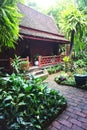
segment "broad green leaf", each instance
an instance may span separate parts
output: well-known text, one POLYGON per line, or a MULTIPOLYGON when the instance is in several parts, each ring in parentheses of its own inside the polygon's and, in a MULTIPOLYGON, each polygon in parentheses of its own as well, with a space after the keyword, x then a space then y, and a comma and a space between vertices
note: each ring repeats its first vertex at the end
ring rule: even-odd
POLYGON ((26 92, 29 92, 32 88, 32 86, 27 86, 25 89, 26 92))
POLYGON ((25 96, 25 94, 21 93, 18 95, 18 98, 21 98, 25 96))
POLYGON ((23 106, 27 104, 23 101, 19 103, 18 106, 23 106))
POLYGON ((13 99, 11 95, 7 96, 4 100, 4 102, 9 101, 11 101, 13 99))

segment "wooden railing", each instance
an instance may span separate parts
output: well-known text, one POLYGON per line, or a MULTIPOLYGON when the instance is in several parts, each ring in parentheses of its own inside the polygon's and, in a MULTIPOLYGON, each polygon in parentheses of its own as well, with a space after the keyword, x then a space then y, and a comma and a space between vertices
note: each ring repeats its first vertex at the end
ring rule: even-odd
POLYGON ((53 56, 40 56, 38 57, 39 65, 40 66, 54 65, 59 63, 62 62, 62 56, 60 55, 57 55, 53 56))

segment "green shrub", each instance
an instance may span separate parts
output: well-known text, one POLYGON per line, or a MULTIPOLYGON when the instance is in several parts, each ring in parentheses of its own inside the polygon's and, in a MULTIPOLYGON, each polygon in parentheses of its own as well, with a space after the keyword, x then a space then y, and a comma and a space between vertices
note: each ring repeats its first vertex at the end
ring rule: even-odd
POLYGON ((81 68, 86 66, 85 65, 85 64, 83 60, 81 59, 75 62, 76 66, 81 68))
POLYGON ((86 53, 83 57, 83 60, 87 68, 87 55, 86 53))
POLYGON ((62 64, 58 64, 56 67, 56 71, 60 71, 63 70, 63 65, 62 64))
POLYGON ((72 86, 76 86, 75 80, 74 77, 68 77, 67 80, 66 80, 61 83, 67 85, 72 86))
POLYGON ((74 86, 76 85, 75 80, 73 76, 70 76, 66 77, 62 76, 60 77, 55 77, 55 79, 54 80, 58 83, 63 85, 67 85, 74 86), (60 79, 61 77, 61 81, 60 79))
POLYGON ((75 72, 75 74, 79 74, 84 75, 82 74, 87 74, 87 70, 86 72, 85 68, 77 68, 75 72))
POLYGON ((47 121, 53 116, 59 113, 64 106, 66 105, 66 101, 64 97, 61 95, 59 91, 56 91, 48 88, 46 83, 43 82, 39 79, 35 79, 31 76, 30 75, 30 80, 25 80, 23 76, 21 75, 17 75, 13 73, 10 77, 9 74, 7 77, 1 78, 0 79, 0 121, 3 120, 3 121, 6 126, 8 130, 35 130, 44 128, 44 126, 43 124, 47 121))
POLYGON ((53 72, 52 67, 48 67, 47 70, 49 74, 52 74, 53 72))
POLYGON ((55 73, 62 70, 63 69, 63 65, 61 64, 57 64, 59 65, 53 66, 51 68, 51 66, 47 68, 48 73, 51 74, 55 73))

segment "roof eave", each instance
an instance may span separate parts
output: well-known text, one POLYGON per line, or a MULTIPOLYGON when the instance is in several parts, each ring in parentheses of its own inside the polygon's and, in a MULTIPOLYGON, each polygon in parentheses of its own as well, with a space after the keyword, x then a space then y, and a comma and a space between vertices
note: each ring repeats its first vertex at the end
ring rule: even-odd
POLYGON ((45 41, 54 42, 62 44, 69 44, 70 42, 69 40, 63 39, 65 40, 61 40, 57 39, 59 40, 50 38, 38 37, 30 35, 25 35, 27 34, 20 33, 20 35, 24 38, 35 40, 40 40, 45 41))

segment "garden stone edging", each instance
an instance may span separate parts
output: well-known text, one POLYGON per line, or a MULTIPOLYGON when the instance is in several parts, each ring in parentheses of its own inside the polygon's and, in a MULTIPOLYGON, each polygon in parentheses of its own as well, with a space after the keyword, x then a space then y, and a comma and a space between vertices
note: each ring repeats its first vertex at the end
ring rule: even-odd
POLYGON ((54 120, 59 116, 57 115, 59 115, 66 109, 67 105, 67 101, 66 104, 65 104, 62 106, 60 111, 56 114, 49 118, 50 119, 46 121, 43 125, 43 126, 42 130, 46 130, 47 126, 48 128, 49 126, 53 121, 54 120))

